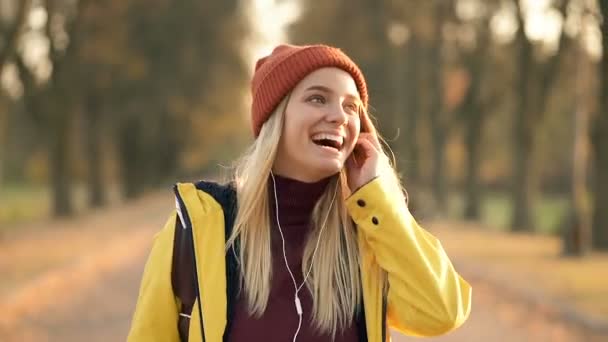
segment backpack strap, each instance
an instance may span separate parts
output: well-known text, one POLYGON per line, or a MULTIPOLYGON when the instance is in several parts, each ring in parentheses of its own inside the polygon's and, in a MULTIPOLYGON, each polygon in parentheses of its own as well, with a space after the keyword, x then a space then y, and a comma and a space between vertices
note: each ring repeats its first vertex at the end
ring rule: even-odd
MULTIPOLYGON (((197 295, 197 289, 198 283, 196 275, 197 273, 193 250, 193 238, 192 231, 184 228, 180 220, 176 218, 171 279, 174 293, 181 302, 178 322, 178 330, 181 341, 188 341, 190 317, 197 295)), ((221 206, 224 213, 225 237, 226 241, 231 234, 236 214, 236 191, 232 185, 223 185, 212 182, 201 181, 195 184, 196 188, 205 192, 213 197, 221 206)), ((236 251, 226 253, 226 263, 228 314, 228 318, 232 317, 235 295, 237 290, 238 270, 237 263, 238 245, 236 251)), ((224 335, 226 341, 231 319, 228 319, 228 326, 224 335)))
POLYGON ((196 299, 195 280, 193 259, 191 253, 191 249, 189 245, 191 234, 184 229, 179 219, 176 218, 171 278, 173 291, 180 302, 180 307, 178 319, 178 330, 181 341, 188 341, 188 333, 191 313, 196 299))

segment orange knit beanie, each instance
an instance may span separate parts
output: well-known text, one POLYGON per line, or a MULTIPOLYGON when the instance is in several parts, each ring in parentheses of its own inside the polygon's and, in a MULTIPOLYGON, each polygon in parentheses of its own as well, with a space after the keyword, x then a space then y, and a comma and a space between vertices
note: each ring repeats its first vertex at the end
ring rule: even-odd
POLYGON ((298 83, 310 73, 320 68, 327 67, 336 67, 342 69, 350 74, 356 83, 363 106, 367 109, 368 101, 368 96, 366 84, 363 74, 356 64, 344 53, 340 49, 324 45, 297 46, 293 45, 278 45, 271 54, 258 60, 256 64, 251 86, 253 100, 251 109, 253 134, 256 138, 259 134, 262 126, 270 116, 280 102, 298 83))

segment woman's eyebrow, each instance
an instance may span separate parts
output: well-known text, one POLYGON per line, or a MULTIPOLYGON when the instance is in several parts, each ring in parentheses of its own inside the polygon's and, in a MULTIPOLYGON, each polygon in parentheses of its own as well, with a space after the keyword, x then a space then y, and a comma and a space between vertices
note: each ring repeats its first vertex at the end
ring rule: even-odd
MULTIPOLYGON (((305 91, 315 90, 320 91, 331 94, 336 93, 330 88, 325 86, 319 85, 315 85, 308 87, 305 91)), ((354 100, 360 101, 360 98, 357 96, 353 94, 347 94, 346 96, 354 100)))

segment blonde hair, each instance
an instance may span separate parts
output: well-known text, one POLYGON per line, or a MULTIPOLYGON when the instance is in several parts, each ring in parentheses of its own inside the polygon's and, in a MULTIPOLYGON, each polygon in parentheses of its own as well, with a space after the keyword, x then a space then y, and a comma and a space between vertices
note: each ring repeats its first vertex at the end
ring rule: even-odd
MULTIPOLYGON (((312 269, 306 285, 313 298, 312 320, 313 326, 321 332, 328 333, 334 336, 340 330, 346 329, 353 320, 361 307, 362 289, 359 276, 360 254, 358 246, 356 227, 347 212, 345 200, 350 194, 346 173, 344 169, 331 179, 326 189, 313 209, 311 220, 312 229, 305 246, 302 264, 302 271, 305 275, 312 262, 312 269), (318 239, 324 215, 329 215, 314 260, 312 254, 318 239), (333 206, 329 209, 334 190, 338 192, 333 206)), ((233 166, 233 181, 237 191, 238 208, 234 227, 226 245, 226 253, 231 249, 235 250, 238 239, 241 288, 244 292, 250 315, 260 317, 266 309, 271 287, 272 269, 270 201, 268 184, 271 170, 275 159, 282 132, 285 112, 290 95, 286 95, 263 126, 257 139, 233 166)), ((378 269, 380 275, 387 290, 386 273, 378 269)), ((396 177, 387 177, 400 183, 395 172, 390 173, 396 177)))

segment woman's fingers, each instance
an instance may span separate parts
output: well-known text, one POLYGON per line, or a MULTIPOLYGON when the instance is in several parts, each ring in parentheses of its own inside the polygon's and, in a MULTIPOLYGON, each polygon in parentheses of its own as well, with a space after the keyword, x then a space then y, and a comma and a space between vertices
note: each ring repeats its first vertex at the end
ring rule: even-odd
POLYGON ((360 137, 359 141, 358 139, 357 145, 362 153, 364 155, 365 159, 378 155, 379 152, 372 142, 366 137, 360 137))
POLYGON ((363 140, 369 142, 376 151, 376 152, 380 152, 381 151, 381 147, 380 143, 378 139, 374 134, 368 133, 361 133, 359 137, 360 141, 363 140))

